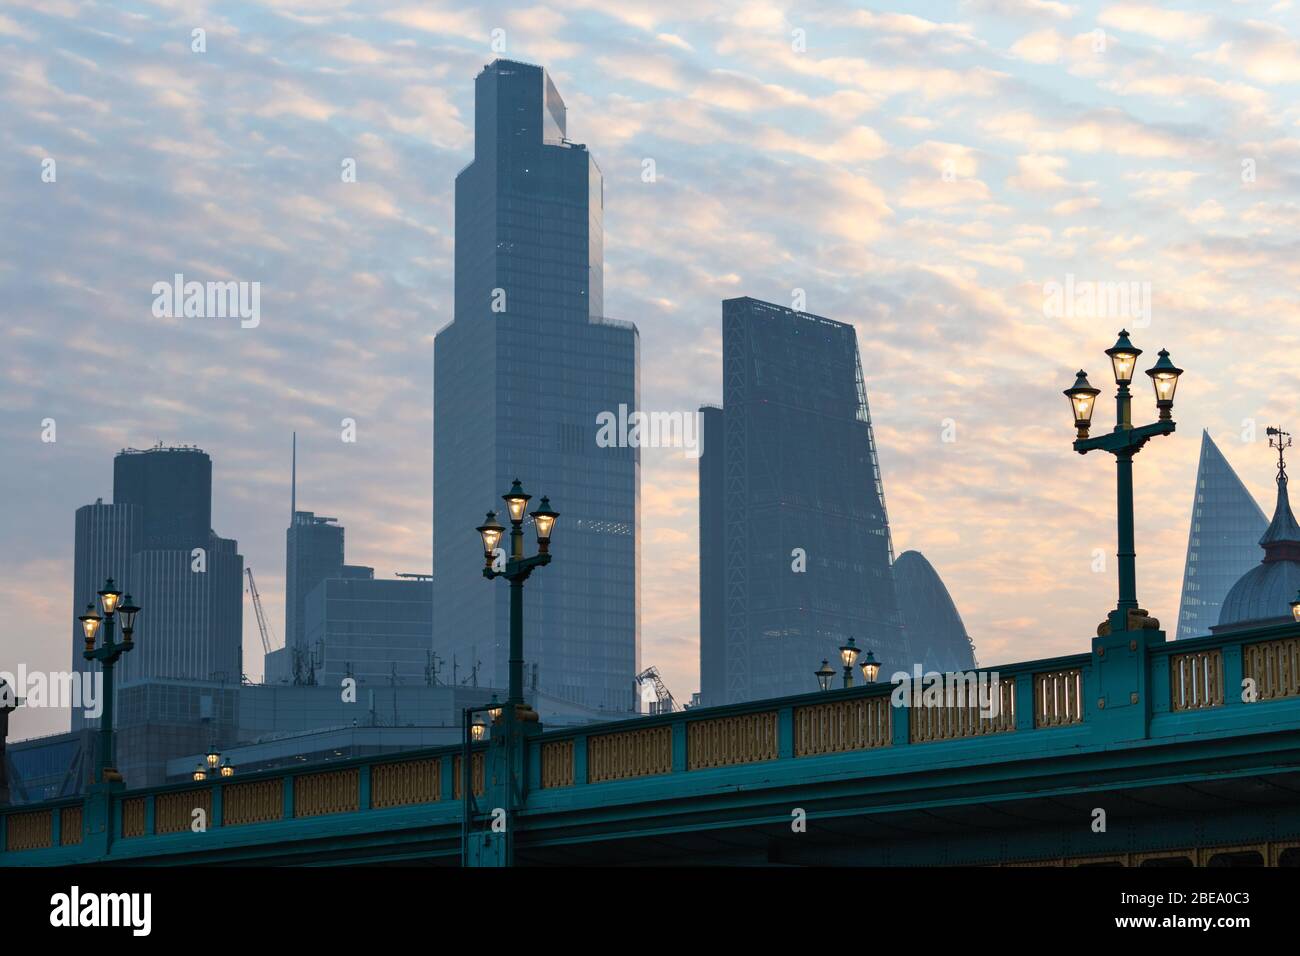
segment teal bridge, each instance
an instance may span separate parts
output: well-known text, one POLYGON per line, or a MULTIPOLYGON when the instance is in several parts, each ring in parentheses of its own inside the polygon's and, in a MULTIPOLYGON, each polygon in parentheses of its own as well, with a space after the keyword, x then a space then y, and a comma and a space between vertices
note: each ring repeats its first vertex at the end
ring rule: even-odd
POLYGON ((996 667, 1001 710, 992 718, 958 702, 894 707, 888 683, 545 732, 535 723, 509 759, 503 733, 473 745, 467 776, 458 746, 142 789, 100 782, 84 797, 0 809, 0 865, 359 864, 668 864, 1295 865, 1300 862, 1300 624, 1281 624, 1174 642, 1139 613, 1127 619, 1130 629, 1094 638, 1090 653, 996 667), (468 775, 474 795, 466 815, 460 784, 468 775))

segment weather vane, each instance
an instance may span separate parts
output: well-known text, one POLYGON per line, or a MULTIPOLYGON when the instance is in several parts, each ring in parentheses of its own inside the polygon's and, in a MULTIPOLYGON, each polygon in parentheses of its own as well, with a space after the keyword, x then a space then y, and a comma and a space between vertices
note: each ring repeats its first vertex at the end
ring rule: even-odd
POLYGON ((1277 427, 1267 426, 1266 433, 1269 437, 1269 447, 1278 449, 1278 471, 1279 479, 1285 479, 1285 467, 1284 450, 1292 445, 1291 434, 1277 427))

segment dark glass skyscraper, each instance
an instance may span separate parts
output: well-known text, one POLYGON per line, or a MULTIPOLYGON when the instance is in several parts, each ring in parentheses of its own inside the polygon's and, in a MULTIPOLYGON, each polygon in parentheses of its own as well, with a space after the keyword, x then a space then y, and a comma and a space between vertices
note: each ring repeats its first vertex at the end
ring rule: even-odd
MULTIPOLYGON (((158 447, 143 450, 125 449, 114 458, 114 503, 98 503, 77 509, 74 569, 74 620, 110 576, 144 608, 136 624, 136 649, 117 662, 118 687, 147 677, 239 681, 242 675, 242 559, 234 540, 220 537, 211 530, 212 461, 205 452, 192 446, 158 447)), ((84 643, 78 626, 73 627, 73 668, 84 672, 91 667, 80 655, 84 643)), ((71 727, 78 730, 86 723, 74 709, 71 727)))
POLYGON ((525 659, 529 674, 536 664, 539 690, 592 708, 633 710, 639 649, 639 448, 597 445, 597 415, 638 408, 638 336, 634 325, 603 318, 603 180, 587 148, 566 140, 566 106, 544 69, 499 59, 485 68, 475 80, 475 156, 456 179, 455 320, 437 334, 435 345, 434 468, 434 646, 441 659, 464 675, 477 665, 480 683, 507 686, 508 588, 482 578, 482 547, 475 528, 517 477, 533 496, 548 495, 561 516, 552 546, 555 562, 532 577, 525 591, 525 659))
POLYGON ((701 685, 706 705, 815 691, 813 672, 823 659, 838 660, 837 648, 852 636, 882 662, 884 676, 910 664, 892 576, 892 546, 854 327, 750 298, 723 301, 723 408, 720 415, 706 416, 701 471, 701 685))
POLYGON ((904 551, 896 560, 893 567, 899 605, 910 652, 925 670, 945 673, 968 670, 975 667, 974 647, 946 587, 930 562, 919 551, 904 551))
POLYGON ((1205 636, 1219 621, 1222 603, 1230 588, 1250 569, 1260 562, 1259 540, 1268 526, 1267 518, 1209 435, 1203 431, 1184 572, 1177 638, 1205 636))

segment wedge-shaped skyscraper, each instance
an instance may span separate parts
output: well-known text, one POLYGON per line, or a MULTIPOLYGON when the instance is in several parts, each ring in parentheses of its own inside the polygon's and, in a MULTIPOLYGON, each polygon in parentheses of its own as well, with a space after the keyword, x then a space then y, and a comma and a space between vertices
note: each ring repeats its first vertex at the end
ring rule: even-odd
POLYGON ((552 545, 553 563, 529 580, 524 597, 525 674, 540 690, 589 707, 626 712, 633 709, 639 648, 639 448, 598 444, 598 415, 636 410, 638 401, 638 336, 634 325, 603 319, 603 179, 589 151, 566 138, 566 107, 547 72, 538 66, 497 59, 475 78, 475 158, 455 179, 455 320, 437 334, 435 345, 434 468, 434 647, 448 672, 498 687, 508 685, 508 587, 482 578, 482 544, 475 530, 488 510, 502 511, 501 496, 516 477, 533 496, 547 495, 560 515, 552 545))
POLYGON ((723 301, 723 409, 704 409, 703 452, 700 465, 701 565, 701 682, 703 702, 709 705, 815 691, 814 672, 824 658, 838 664, 838 647, 854 636, 858 648, 872 649, 886 676, 898 667, 910 667, 893 578, 892 547, 856 335, 852 326, 747 297, 723 301))
POLYGON ((1249 570, 1260 561, 1259 539, 1268 526, 1267 518, 1207 432, 1203 432, 1186 556, 1177 634, 1178 639, 1209 635, 1211 627, 1219 622, 1222 603, 1230 588, 1249 570))

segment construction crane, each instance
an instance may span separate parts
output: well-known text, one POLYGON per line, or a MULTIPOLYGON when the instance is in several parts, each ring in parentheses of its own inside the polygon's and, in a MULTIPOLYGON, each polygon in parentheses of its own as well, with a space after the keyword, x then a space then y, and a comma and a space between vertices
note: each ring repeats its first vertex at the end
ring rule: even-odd
POLYGON ((249 589, 265 654, 270 654, 272 649, 268 635, 269 627, 263 610, 259 592, 256 587, 252 569, 248 567, 245 572, 248 579, 249 589))
POLYGON ((656 667, 650 666, 636 676, 637 684, 641 685, 647 681, 651 682, 655 691, 656 701, 652 706, 651 713, 670 713, 681 709, 664 683, 656 667))

